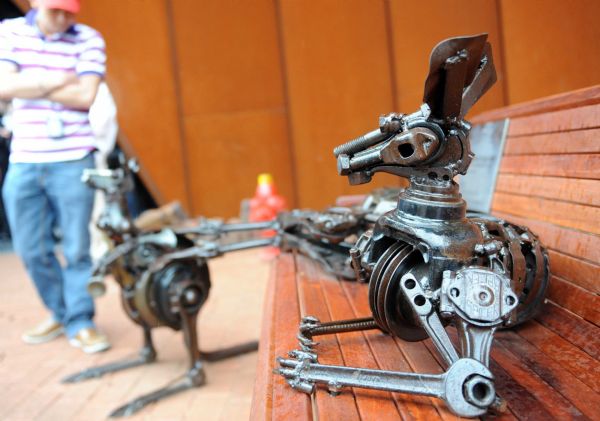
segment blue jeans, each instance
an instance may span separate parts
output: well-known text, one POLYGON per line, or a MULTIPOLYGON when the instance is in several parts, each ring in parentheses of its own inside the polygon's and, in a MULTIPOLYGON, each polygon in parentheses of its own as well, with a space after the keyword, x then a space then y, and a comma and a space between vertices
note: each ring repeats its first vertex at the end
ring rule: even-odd
POLYGON ((89 225, 93 203, 94 194, 93 190, 80 181, 83 168, 94 168, 94 160, 91 154, 81 160, 50 163, 10 163, 2 191, 15 251, 23 261, 29 274, 33 281, 44 304, 52 313, 53 318, 63 324, 69 338, 75 336, 80 329, 93 327, 94 303, 86 288, 91 274, 92 264, 89 252, 90 244, 89 225), (63 268, 54 253, 56 242, 53 232, 57 226, 62 234, 62 249, 66 263, 63 268))

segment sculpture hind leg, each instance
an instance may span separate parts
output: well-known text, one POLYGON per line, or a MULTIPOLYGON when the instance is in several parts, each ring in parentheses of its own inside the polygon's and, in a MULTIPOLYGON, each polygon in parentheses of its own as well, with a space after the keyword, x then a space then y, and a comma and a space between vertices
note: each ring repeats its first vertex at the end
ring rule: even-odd
POLYGON ((206 380, 203 364, 203 360, 216 361, 253 351, 257 349, 257 342, 252 342, 213 352, 207 353, 201 352, 198 347, 197 319, 201 294, 193 284, 182 289, 179 298, 179 311, 182 323, 185 344, 188 352, 190 363, 190 368, 185 374, 183 379, 139 397, 112 411, 110 417, 130 416, 151 403, 192 388, 202 386, 206 380))
POLYGON ((143 326, 144 340, 144 345, 140 351, 138 357, 126 359, 89 368, 77 373, 68 376, 61 380, 62 383, 77 383, 88 379, 100 377, 108 373, 116 372, 130 368, 152 363, 156 360, 156 351, 153 345, 151 334, 151 328, 147 326, 143 326))
POLYGON ((181 318, 185 344, 190 360, 190 368, 187 372, 182 380, 171 382, 166 386, 138 397, 114 410, 110 413, 109 417, 118 417, 129 416, 140 410, 149 404, 192 388, 202 386, 205 382, 206 378, 200 352, 197 345, 197 317, 200 307, 201 294, 194 285, 190 285, 180 291, 179 298, 179 313, 181 318))

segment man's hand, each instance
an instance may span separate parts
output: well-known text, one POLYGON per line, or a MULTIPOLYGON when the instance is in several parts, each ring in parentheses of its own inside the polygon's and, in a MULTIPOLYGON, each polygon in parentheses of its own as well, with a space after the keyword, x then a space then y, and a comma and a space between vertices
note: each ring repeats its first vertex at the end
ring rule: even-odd
POLYGON ((101 79, 99 75, 93 74, 86 74, 78 77, 75 83, 69 83, 64 85, 59 88, 52 91, 45 97, 53 102, 57 102, 67 107, 86 110, 90 108, 96 96, 101 79))
POLYGON ((49 93, 61 87, 71 84, 78 83, 78 78, 75 72, 52 72, 51 73, 47 73, 42 77, 40 82, 45 89, 47 93, 49 93))
POLYGON ((7 100, 12 100, 13 98, 32 99, 38 99, 43 98, 51 92, 61 87, 78 82, 76 75, 72 72, 47 72, 34 75, 24 75, 19 72, 17 66, 9 62, 0 61, 0 99, 7 100))

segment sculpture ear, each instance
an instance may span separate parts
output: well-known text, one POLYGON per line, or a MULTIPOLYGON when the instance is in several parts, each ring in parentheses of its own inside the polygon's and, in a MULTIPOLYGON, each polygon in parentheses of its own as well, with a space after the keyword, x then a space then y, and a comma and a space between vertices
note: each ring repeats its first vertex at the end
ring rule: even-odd
POLYGON ((475 103, 493 86, 497 79, 495 68, 493 61, 493 56, 491 46, 489 42, 486 42, 480 61, 480 64, 472 81, 469 85, 465 87, 462 96, 462 103, 459 118, 463 118, 475 103))
POLYGON ((480 97, 492 86, 496 79, 495 71, 491 54, 491 48, 487 41, 487 33, 472 36, 451 38, 441 42, 433 49, 430 59, 430 70, 425 83, 424 96, 423 100, 431 107, 432 117, 437 119, 456 118, 462 118, 480 97))

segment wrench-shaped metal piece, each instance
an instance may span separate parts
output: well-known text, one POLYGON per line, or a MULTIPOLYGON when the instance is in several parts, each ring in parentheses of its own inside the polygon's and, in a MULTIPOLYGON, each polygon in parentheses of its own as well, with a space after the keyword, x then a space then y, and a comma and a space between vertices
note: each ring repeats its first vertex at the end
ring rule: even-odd
POLYGON ((283 376, 292 387, 306 393, 314 392, 316 383, 326 384, 331 392, 336 393, 343 387, 356 387, 430 396, 444 400, 450 409, 459 416, 472 417, 483 415, 495 399, 495 390, 492 373, 481 362, 468 358, 462 358, 453 363, 444 374, 423 374, 327 365, 312 362, 310 359, 288 359, 278 358, 280 368, 276 369, 277 373, 283 376))
POLYGON ((489 360, 494 334, 496 330, 496 327, 482 327, 474 325, 462 319, 458 318, 454 321, 456 326, 461 349, 461 355, 478 360, 487 366, 489 366, 489 360))
POLYGON ((407 273, 401 279, 401 289, 406 299, 410 304, 413 310, 418 317, 421 325, 427 332, 442 357, 449 366, 458 360, 459 356, 441 322, 438 315, 434 310, 432 303, 426 296, 420 284, 412 273, 407 273))

